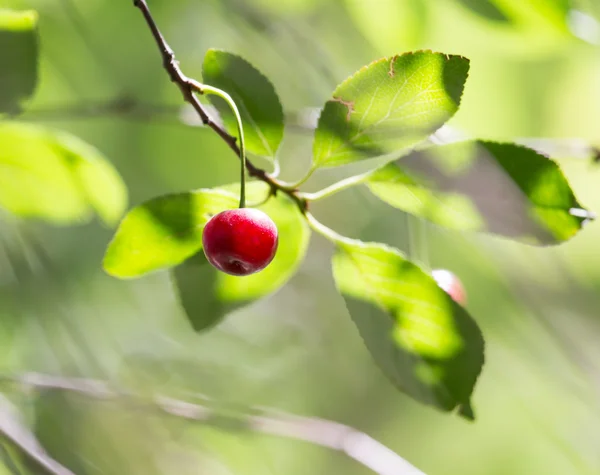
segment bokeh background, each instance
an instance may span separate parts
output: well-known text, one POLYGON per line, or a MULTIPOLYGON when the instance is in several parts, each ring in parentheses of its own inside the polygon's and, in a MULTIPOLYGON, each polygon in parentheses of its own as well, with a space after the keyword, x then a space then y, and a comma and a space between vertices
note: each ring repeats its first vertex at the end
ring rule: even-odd
MULTIPOLYGON (((97 223, 65 228, 20 222, 4 214, 0 231, 0 371, 10 374, 30 371, 105 379, 140 392, 158 392, 193 401, 201 393, 224 403, 271 406, 301 415, 323 417, 354 426, 381 441, 429 475, 588 475, 600 473, 600 225, 594 221, 572 240, 557 247, 535 248, 484 235, 466 235, 426 225, 418 255, 434 268, 448 268, 461 277, 468 292, 468 308, 481 327, 487 342, 486 363, 474 394, 475 424, 422 406, 398 393, 376 368, 361 341, 331 280, 329 243, 314 235, 306 259, 297 275, 275 295, 232 313, 220 326, 205 334, 194 334, 175 299, 167 272, 122 282, 103 274, 100 260, 113 231, 97 223)), ((493 4, 480 0, 148 0, 156 19, 188 75, 200 78, 203 54, 210 47, 224 48, 247 58, 272 80, 290 118, 280 156, 283 179, 300 178, 311 163, 311 131, 303 127, 312 108, 320 107, 340 81, 374 59, 415 49, 428 49, 465 55, 472 63, 461 109, 450 124, 470 136, 504 141, 543 137, 570 144, 573 138, 600 145, 600 26, 593 17, 600 14, 597 0, 502 0, 493 4)), ((163 193, 235 182, 239 174, 236 158, 214 133, 194 125, 176 87, 169 82, 147 27, 130 0, 0 0, 0 7, 35 8, 40 14, 41 57, 40 86, 22 118, 73 132, 99 148, 121 172, 129 188, 131 205, 163 193), (139 106, 134 114, 122 104, 123 97, 139 106)), ((51 454, 80 474, 283 474, 368 474, 367 469, 337 453, 301 442, 205 427, 201 424, 156 418, 132 409, 53 393, 33 400, 14 394, 9 396, 28 415, 51 454)), ((313 212, 335 230, 353 237, 386 242, 409 252, 409 221, 400 213, 357 188, 316 204, 313 212)), ((600 211, 600 169, 585 150, 571 146, 552 149, 582 204, 600 211)), ((307 185, 311 191, 350 173, 345 169, 318 173, 307 185)))

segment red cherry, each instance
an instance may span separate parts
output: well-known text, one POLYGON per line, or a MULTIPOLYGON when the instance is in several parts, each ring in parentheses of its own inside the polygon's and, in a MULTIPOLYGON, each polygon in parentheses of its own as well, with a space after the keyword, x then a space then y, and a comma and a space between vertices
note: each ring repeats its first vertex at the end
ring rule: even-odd
POLYGON ((437 283, 439 287, 449 294, 452 299, 459 304, 465 306, 467 299, 466 292, 462 283, 458 277, 448 270, 442 269, 437 269, 432 271, 432 276, 437 283))
POLYGON ((278 231, 275 224, 268 215, 258 209, 250 208, 240 208, 224 211, 212 217, 204 227, 202 239, 204 252, 209 262, 218 269, 228 274, 239 276, 246 276, 257 272, 265 268, 274 258, 278 245, 278 231))

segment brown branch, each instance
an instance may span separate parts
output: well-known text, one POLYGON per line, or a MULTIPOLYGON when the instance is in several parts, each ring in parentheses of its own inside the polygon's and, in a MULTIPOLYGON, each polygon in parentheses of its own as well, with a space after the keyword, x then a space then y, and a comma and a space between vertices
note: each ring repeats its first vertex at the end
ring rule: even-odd
MULTIPOLYGON (((265 408, 257 408, 237 414, 224 414, 208 406, 191 403, 162 396, 155 396, 152 400, 127 392, 114 390, 105 382, 96 380, 77 378, 65 378, 34 373, 28 373, 23 375, 11 376, 0 376, 1 381, 13 383, 25 389, 67 391, 102 400, 115 400, 141 408, 156 411, 171 416, 204 423, 226 430, 244 430, 303 441, 341 452, 379 475, 426 475, 390 449, 366 434, 346 425, 319 418, 297 416, 265 408)), ((49 472, 53 475, 66 475, 66 473, 49 472)))
MULTIPOLYGON (((192 80, 183 73, 173 51, 166 41, 159 29, 151 13, 146 0, 133 0, 133 4, 141 11, 160 51, 163 61, 163 66, 170 78, 179 88, 185 101, 193 107, 204 124, 214 130, 237 156, 240 157, 241 152, 237 143, 237 139, 209 117, 195 94, 196 89, 192 80)), ((297 194, 297 190, 286 188, 286 185, 270 175, 264 170, 254 165, 250 160, 246 158, 246 168, 249 175, 268 184, 273 192, 281 191, 294 200, 302 212, 306 211, 307 202, 297 194)))

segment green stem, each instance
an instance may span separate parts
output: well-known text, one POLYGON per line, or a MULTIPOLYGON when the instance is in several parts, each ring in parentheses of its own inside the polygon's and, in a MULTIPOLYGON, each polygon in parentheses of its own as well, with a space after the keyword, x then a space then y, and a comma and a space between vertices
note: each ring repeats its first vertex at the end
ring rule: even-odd
POLYGON ((261 206, 267 203, 273 195, 273 191, 269 190, 266 195, 265 197, 258 201, 247 204, 248 209, 249 208, 256 208, 261 206))
POLYGON ((412 215, 407 213, 406 216, 407 219, 406 224, 408 229, 409 241, 409 254, 410 258, 428 269, 430 268, 427 239, 427 230, 425 221, 421 218, 412 215))
POLYGON ((370 170, 364 173, 346 178, 335 183, 319 191, 312 193, 303 193, 302 197, 308 201, 315 201, 329 197, 339 192, 362 183, 372 176, 376 170, 370 170))
POLYGON ((342 243, 348 241, 348 238, 344 237, 328 227, 323 224, 314 217, 310 212, 306 212, 305 216, 310 227, 314 231, 320 234, 327 239, 333 243, 336 244, 342 243))
POLYGON ((234 114, 236 119, 240 144, 240 157, 241 165, 240 188, 240 198, 239 207, 243 209, 246 205, 245 194, 246 196, 246 161, 245 144, 242 120, 238 109, 234 101, 228 93, 220 89, 189 79, 191 85, 201 94, 211 94, 220 97, 225 100, 234 114))
POLYGON ((297 181, 292 183, 285 183, 284 187, 282 188, 285 190, 295 190, 305 183, 305 182, 309 180, 310 178, 318 168, 317 166, 312 165, 304 177, 297 181))

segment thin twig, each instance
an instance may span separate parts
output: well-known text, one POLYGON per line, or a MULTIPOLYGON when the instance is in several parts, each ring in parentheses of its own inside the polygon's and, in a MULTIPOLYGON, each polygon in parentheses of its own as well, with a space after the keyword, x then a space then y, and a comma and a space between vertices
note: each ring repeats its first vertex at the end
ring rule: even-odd
POLYGON ((191 403, 163 396, 155 396, 152 400, 124 391, 116 391, 103 381, 79 378, 66 378, 33 373, 14 376, 0 376, 0 381, 14 383, 27 389, 67 391, 102 400, 114 400, 163 413, 172 416, 205 423, 227 430, 245 430, 303 441, 341 452, 379 475, 426 475, 390 449, 366 434, 346 425, 319 418, 297 416, 270 409, 262 408, 236 414, 229 413, 225 414, 208 406, 191 403))

